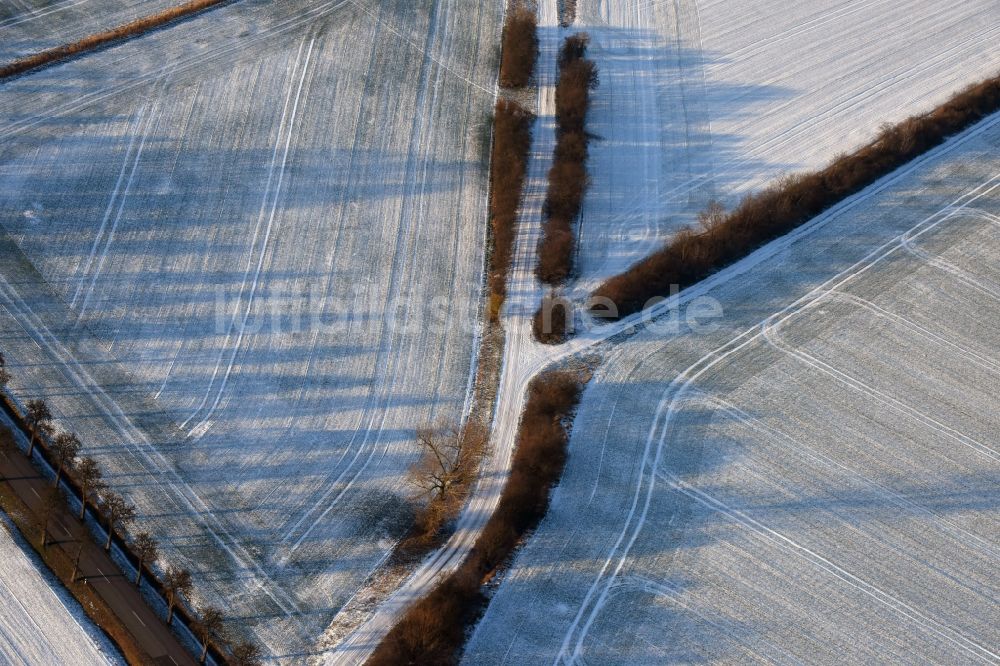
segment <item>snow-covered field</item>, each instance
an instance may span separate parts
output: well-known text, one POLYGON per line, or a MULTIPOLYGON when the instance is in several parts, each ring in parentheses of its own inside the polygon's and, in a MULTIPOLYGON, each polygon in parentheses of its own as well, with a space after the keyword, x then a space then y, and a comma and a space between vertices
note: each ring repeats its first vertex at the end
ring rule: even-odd
POLYGON ((0 61, 5 63, 18 57, 70 42, 179 4, 174 0, 0 0, 0 61))
POLYGON ((0 85, 0 345, 12 366, 18 396, 46 396, 64 427, 73 428, 140 508, 140 523, 167 542, 166 560, 194 569, 198 597, 222 605, 278 655, 302 654, 387 553, 405 524, 403 473, 413 456, 412 429, 435 418, 459 419, 465 409, 476 347, 486 216, 488 116, 493 100, 501 2, 332 0, 246 1, 224 6, 176 26, 0 85))
POLYGON ((0 632, 0 662, 12 665, 67 664, 83 665, 117 663, 117 657, 109 658, 98 645, 100 632, 83 614, 82 610, 70 600, 63 599, 52 589, 52 584, 40 571, 8 531, 8 523, 0 521, 0 632))
POLYGON ((828 663, 891 661, 941 663, 994 662, 998 656, 1000 524, 997 519, 1000 482, 1000 360, 997 324, 1000 314, 1000 116, 994 116, 920 161, 680 296, 681 325, 674 332, 667 317, 622 342, 601 345, 605 362, 585 394, 574 427, 569 461, 548 515, 509 570, 467 648, 466 663, 663 663, 673 661, 828 663), (695 299, 714 298, 724 313, 697 330, 683 321, 695 299))
POLYGON ((675 0, 667 3, 644 0, 579 0, 576 29, 589 31, 593 40, 589 55, 597 62, 602 84, 595 92, 589 127, 601 140, 594 141, 589 166, 593 184, 585 200, 580 231, 578 295, 642 257, 715 198, 727 203, 785 173, 821 167, 836 155, 871 140, 881 124, 934 108, 963 86, 1000 72, 1000 4, 992 0, 945 3, 925 0, 866 0, 846 3, 839 0, 675 0))

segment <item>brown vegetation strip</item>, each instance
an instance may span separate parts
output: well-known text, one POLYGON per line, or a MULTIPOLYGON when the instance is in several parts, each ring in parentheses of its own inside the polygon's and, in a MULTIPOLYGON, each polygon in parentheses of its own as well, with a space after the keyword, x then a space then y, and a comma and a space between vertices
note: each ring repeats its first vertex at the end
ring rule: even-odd
POLYGON ((378 647, 367 663, 371 666, 396 666, 402 664, 451 664, 457 662, 469 627, 476 621, 487 603, 482 587, 496 569, 510 557, 527 531, 537 525, 547 509, 550 489, 559 479, 564 465, 569 435, 566 424, 582 393, 583 379, 576 373, 568 371, 549 371, 532 380, 518 433, 517 444, 509 477, 496 510, 484 528, 469 555, 459 568, 426 596, 411 607, 378 647))
POLYGON ((113 42, 142 34, 171 22, 191 15, 230 0, 191 0, 175 7, 126 23, 102 32, 87 36, 75 42, 48 49, 19 59, 0 67, 0 80, 21 74, 31 70, 46 66, 61 60, 103 47, 113 42))
POLYGON ((548 189, 543 211, 545 218, 542 237, 539 243, 536 273, 540 281, 554 285, 563 282, 572 272, 575 241, 572 225, 579 213, 588 183, 586 167, 589 138, 585 129, 586 116, 590 103, 590 92, 598 82, 595 62, 584 58, 589 39, 585 32, 568 37, 565 41, 559 57, 559 78, 556 89, 556 107, 557 141, 552 164, 548 174, 548 189))
POLYGON ((494 136, 491 160, 491 189, 490 200, 493 246, 490 260, 489 279, 490 300, 489 311, 491 321, 496 321, 506 293, 506 284, 517 231, 517 215, 526 173, 531 141, 531 132, 534 116, 515 102, 501 98, 496 104, 494 118, 494 136))
POLYGON ((538 52, 537 24, 535 11, 520 3, 516 3, 514 7, 508 12, 503 32, 500 74, 500 84, 505 87, 516 88, 525 87, 530 81, 533 73, 538 52))
MULTIPOLYGON (((851 154, 841 155, 820 171, 788 176, 760 192, 746 196, 729 214, 711 209, 700 216, 700 228, 683 230, 659 250, 603 284, 593 294, 594 298, 609 299, 617 308, 617 316, 628 316, 649 306, 651 300, 667 295, 672 284, 687 287, 745 256, 758 247, 804 223, 835 204, 856 193, 923 153, 939 145, 947 138, 1000 109, 1000 75, 969 87, 929 113, 911 117, 897 124, 884 127, 874 141, 851 154)), ((609 316, 605 306, 600 305, 601 315, 609 316)))

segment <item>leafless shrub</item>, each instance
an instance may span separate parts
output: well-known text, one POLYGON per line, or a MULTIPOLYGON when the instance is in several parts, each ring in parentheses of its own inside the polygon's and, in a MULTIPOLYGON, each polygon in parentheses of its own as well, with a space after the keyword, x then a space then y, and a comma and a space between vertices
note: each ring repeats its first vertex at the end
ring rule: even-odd
POLYGON ((533 73, 538 52, 538 43, 535 11, 520 5, 508 13, 503 33, 500 78, 501 86, 519 88, 526 86, 530 81, 533 73))

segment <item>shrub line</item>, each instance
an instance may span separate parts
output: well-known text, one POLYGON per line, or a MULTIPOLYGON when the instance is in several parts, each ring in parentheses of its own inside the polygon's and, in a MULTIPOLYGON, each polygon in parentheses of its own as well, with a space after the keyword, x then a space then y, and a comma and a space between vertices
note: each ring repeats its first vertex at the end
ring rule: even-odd
POLYGON ((559 76, 555 93, 557 139, 551 168, 548 173, 548 187, 543 209, 543 223, 542 236, 537 248, 538 260, 536 275, 541 282, 554 286, 563 283, 572 273, 575 242, 573 224, 580 212, 584 195, 589 184, 586 167, 589 139, 585 127, 591 92, 598 82, 596 63, 584 57, 590 37, 584 32, 565 38, 558 60, 559 76))
POLYGON ((568 423, 581 396, 586 379, 579 373, 566 370, 554 370, 539 375, 530 383, 524 412, 521 419, 510 474, 495 510, 463 563, 434 589, 408 609, 402 618, 383 640, 368 661, 369 666, 396 666, 400 664, 451 664, 457 662, 468 631, 489 603, 482 587, 512 555, 527 533, 537 525, 548 508, 550 490, 559 480, 566 460, 569 437, 568 423))
POLYGON ((176 20, 187 17, 231 0, 191 0, 182 4, 85 37, 77 41, 48 49, 16 60, 0 67, 0 80, 53 64, 61 60, 99 49, 114 42, 143 34, 176 20))
POLYGON ((493 241, 490 262, 488 285, 490 293, 489 318, 494 323, 499 320, 499 313, 506 295, 506 285, 517 234, 517 220, 530 151, 534 118, 532 114, 514 101, 500 98, 496 103, 494 117, 494 136, 491 159, 490 219, 493 241))
POLYGON ((672 284, 686 288, 749 254, 757 248, 803 224, 839 202, 867 187, 923 153, 943 143, 945 139, 1000 109, 1000 75, 966 88, 935 109, 925 114, 910 117, 896 125, 884 125, 876 139, 852 153, 838 156, 826 167, 818 171, 786 176, 758 193, 747 195, 731 212, 725 213, 716 204, 699 216, 700 228, 688 228, 679 232, 660 249, 622 273, 609 279, 593 292, 593 301, 614 302, 618 312, 610 314, 604 305, 599 306, 602 318, 623 317, 644 310, 653 300, 668 294, 672 284))

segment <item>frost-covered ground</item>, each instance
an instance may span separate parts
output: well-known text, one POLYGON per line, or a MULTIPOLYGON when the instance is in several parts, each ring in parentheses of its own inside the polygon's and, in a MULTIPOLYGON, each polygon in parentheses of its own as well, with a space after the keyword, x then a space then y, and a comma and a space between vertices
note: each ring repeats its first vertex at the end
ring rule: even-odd
POLYGON ((0 524, 0 621, 0 662, 13 665, 66 664, 81 665, 119 663, 117 656, 107 656, 114 653, 98 629, 84 616, 83 612, 64 590, 60 596, 53 588, 52 584, 7 530, 11 529, 5 518, 0 524))
POLYGON ((578 294, 642 257, 715 198, 728 204, 784 173, 821 167, 836 155, 871 140, 881 124, 934 108, 963 86, 1000 72, 1000 5, 992 0, 946 3, 924 0, 801 1, 719 0, 579 0, 575 28, 591 33, 590 57, 597 62, 602 84, 595 92, 589 127, 600 139, 593 144, 589 168, 593 183, 585 201, 580 232, 578 294))
POLYGON ((938 151, 682 295, 682 323, 694 298, 715 298, 724 313, 712 331, 662 320, 623 342, 604 345, 604 363, 585 395, 574 425, 569 461, 547 517, 515 561, 468 645, 467 663, 662 663, 670 661, 873 662, 975 663, 997 661, 1000 586, 994 573, 1000 555, 998 409, 1000 289, 1000 116, 995 116, 938 151))
POLYGON ((412 429, 433 419, 462 417, 474 364, 486 220, 488 115, 493 101, 501 2, 332 0, 247 1, 230 4, 151 35, 0 85, 0 257, 0 343, 16 377, 13 390, 24 398, 43 395, 113 476, 112 481, 140 506, 140 523, 167 543, 166 560, 193 568, 198 598, 222 605, 278 655, 301 655, 388 552, 405 524, 403 473, 413 457, 412 429))

